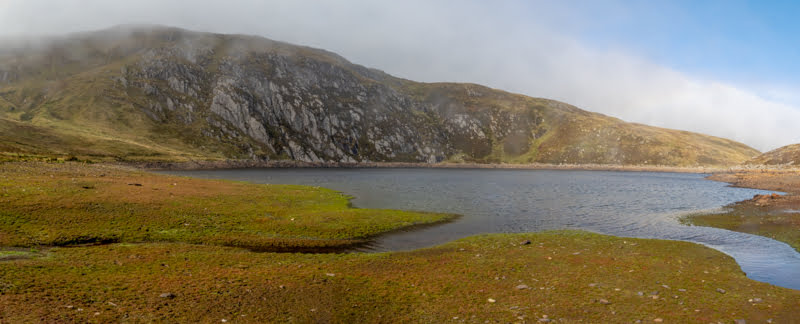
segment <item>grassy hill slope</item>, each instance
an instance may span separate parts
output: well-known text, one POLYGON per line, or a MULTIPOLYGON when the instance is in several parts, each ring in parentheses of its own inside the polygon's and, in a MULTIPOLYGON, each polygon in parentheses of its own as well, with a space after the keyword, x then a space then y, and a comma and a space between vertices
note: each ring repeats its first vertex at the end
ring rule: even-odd
POLYGON ((410 162, 545 163, 695 166, 723 166, 741 164, 759 152, 738 142, 700 134, 645 126, 586 111, 562 102, 513 94, 473 84, 420 83, 398 78, 351 63, 333 53, 250 36, 201 33, 172 28, 123 26, 102 31, 70 35, 34 45, 16 44, 0 52, 0 151, 18 154, 69 156, 95 160, 168 161, 238 159, 289 159, 305 161, 375 161, 410 162))
POLYGON ((800 144, 792 144, 767 152, 755 157, 747 162, 747 164, 762 165, 798 165, 800 162, 800 144))

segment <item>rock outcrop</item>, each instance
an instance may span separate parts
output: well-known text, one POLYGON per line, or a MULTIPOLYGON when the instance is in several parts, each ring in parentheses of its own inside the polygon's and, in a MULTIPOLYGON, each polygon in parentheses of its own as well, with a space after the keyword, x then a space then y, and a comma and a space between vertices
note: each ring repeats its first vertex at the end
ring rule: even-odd
POLYGON ((681 166, 738 164, 759 152, 742 144, 719 138, 628 123, 555 101, 512 94, 473 84, 421 83, 396 78, 382 72, 356 65, 333 53, 249 36, 208 34, 163 27, 119 27, 106 31, 73 35, 38 48, 25 48, 0 55, 0 117, 34 123, 91 129, 84 136, 101 136, 140 145, 144 152, 122 153, 120 159, 173 157, 178 152, 192 152, 190 157, 266 159, 288 159, 311 162, 352 162, 385 161, 437 163, 443 161, 479 162, 640 164, 681 166))

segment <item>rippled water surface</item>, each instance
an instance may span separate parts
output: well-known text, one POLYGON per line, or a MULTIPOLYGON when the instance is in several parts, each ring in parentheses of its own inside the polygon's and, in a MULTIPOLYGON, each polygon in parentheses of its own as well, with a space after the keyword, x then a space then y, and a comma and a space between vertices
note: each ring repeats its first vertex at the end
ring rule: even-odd
POLYGON ((704 180, 704 175, 667 173, 583 171, 448 169, 234 169, 226 170, 169 172, 174 174, 208 178, 241 180, 259 183, 315 185, 335 189, 354 196, 353 205, 364 208, 385 208, 447 212, 464 215, 455 222, 416 230, 395 233, 377 238, 368 248, 375 251, 404 250, 425 247, 480 233, 510 233, 572 228, 619 236, 681 240, 704 244, 733 256, 750 278, 800 290, 800 254, 786 244, 763 237, 713 228, 683 226, 678 223, 677 217, 690 212, 713 209, 766 192, 758 190, 727 187, 725 183, 704 180))

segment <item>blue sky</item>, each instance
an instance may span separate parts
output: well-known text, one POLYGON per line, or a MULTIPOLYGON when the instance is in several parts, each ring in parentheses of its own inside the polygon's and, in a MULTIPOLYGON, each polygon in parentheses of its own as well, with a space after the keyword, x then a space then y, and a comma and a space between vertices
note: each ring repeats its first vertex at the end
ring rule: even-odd
POLYGON ((383 70, 397 76, 424 82, 448 81, 477 83, 513 92, 563 101, 587 110, 650 125, 693 131, 737 140, 763 151, 800 141, 800 45, 800 21, 793 18, 800 10, 800 1, 572 0, 532 1, 428 0, 383 1, 367 0, 149 0, 127 1, 89 0, 0 0, 0 37, 24 38, 106 28, 121 24, 161 24, 202 31, 249 34, 331 50, 356 63, 383 70))
MULTIPOLYGON (((800 1, 741 1, 735 0, 719 1, 701 0, 697 1, 619 1, 596 1, 586 5, 587 1, 576 1, 573 8, 571 20, 576 24, 570 32, 588 43, 598 47, 624 48, 676 69, 715 79, 723 79, 745 84, 754 83, 800 84, 800 49, 796 40, 800 39, 800 21, 796 18, 800 10, 800 1)), ((529 10, 537 10, 532 4, 529 10)))

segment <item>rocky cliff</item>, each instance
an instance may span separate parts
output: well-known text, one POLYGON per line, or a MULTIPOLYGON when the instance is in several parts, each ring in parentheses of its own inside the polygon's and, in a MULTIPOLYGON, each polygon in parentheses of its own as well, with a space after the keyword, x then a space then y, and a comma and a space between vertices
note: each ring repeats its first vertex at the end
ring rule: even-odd
POLYGON ((249 36, 202 33, 172 28, 125 26, 103 31, 71 35, 41 42, 8 46, 0 54, 0 151, 34 154, 60 154, 125 160, 248 159, 288 159, 304 161, 333 161, 472 162, 641 164, 682 166, 738 164, 759 153, 754 149, 729 140, 704 135, 629 123, 556 101, 513 94, 473 84, 422 83, 396 78, 380 71, 356 65, 333 53, 249 36))

